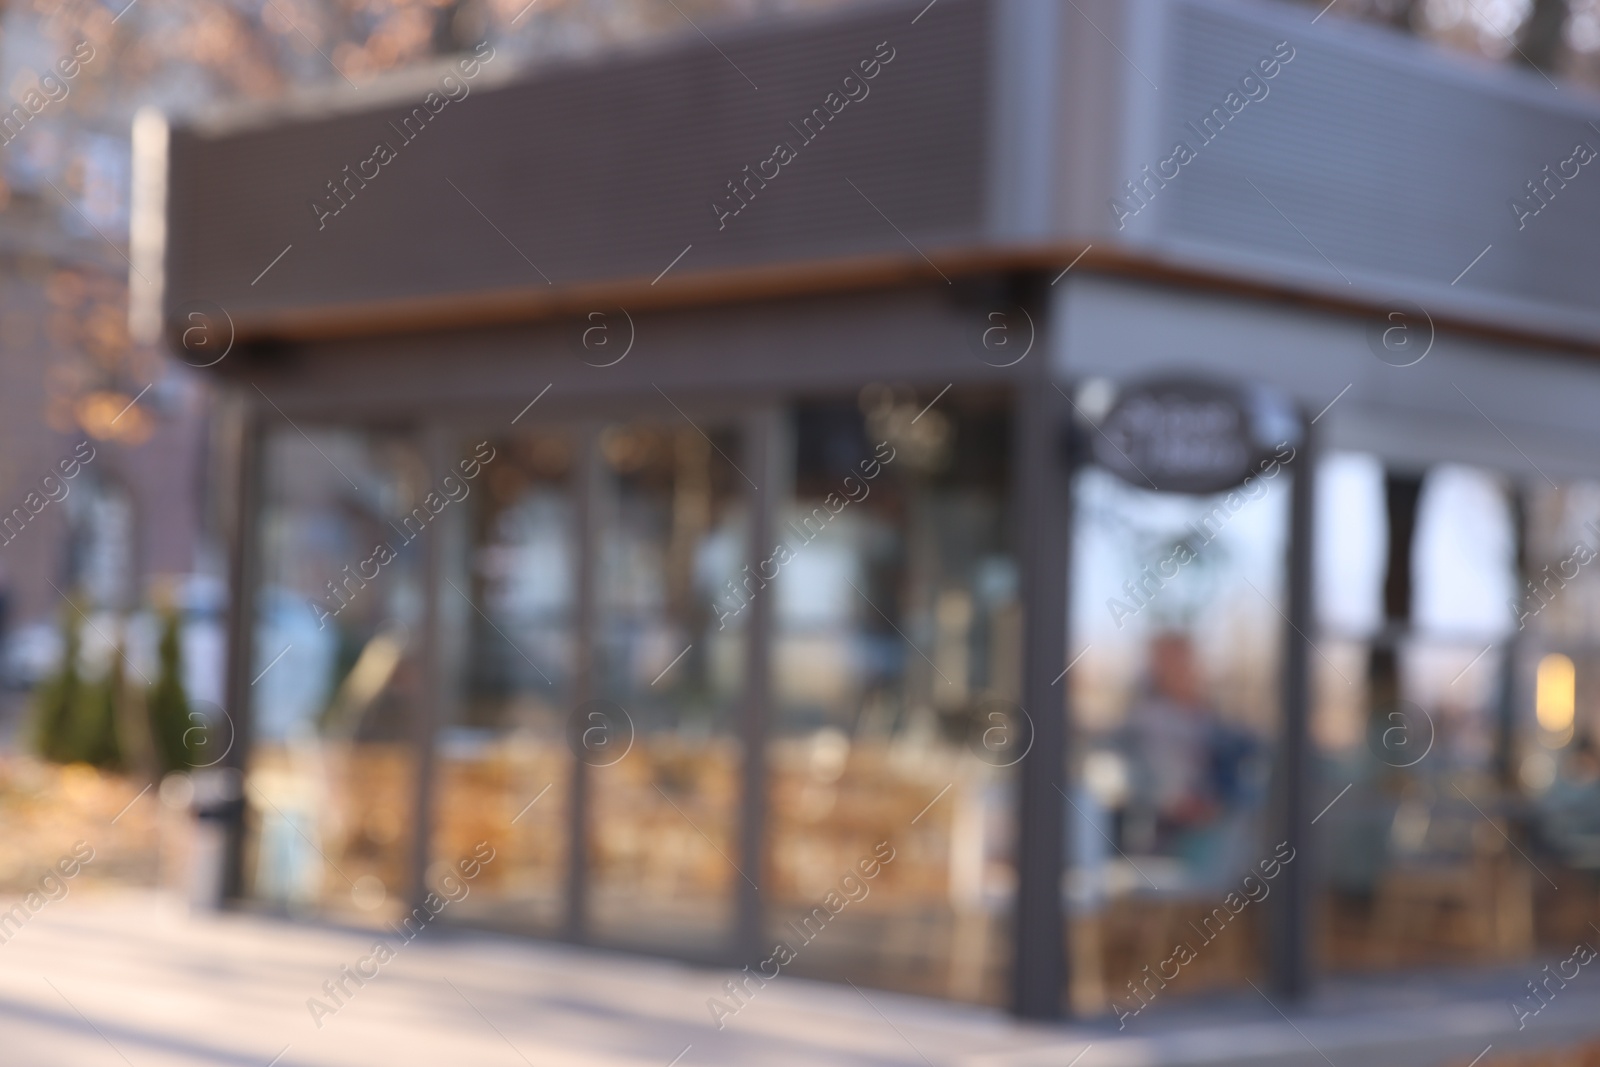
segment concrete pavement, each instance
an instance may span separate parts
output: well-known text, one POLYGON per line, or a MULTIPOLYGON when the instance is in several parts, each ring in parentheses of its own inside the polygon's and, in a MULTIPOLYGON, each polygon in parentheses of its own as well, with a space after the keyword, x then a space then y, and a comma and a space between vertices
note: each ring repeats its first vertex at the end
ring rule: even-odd
POLYGON ((244 915, 190 915, 170 897, 151 892, 83 890, 48 906, 0 948, 0 1063, 8 1067, 501 1067, 730 1067, 734 1065, 880 1067, 1129 1067, 1152 1064, 1464 1065, 1491 1043, 1482 1067, 1517 1048, 1570 1043, 1600 1035, 1600 978, 1590 990, 1578 979, 1520 1033, 1499 989, 1516 976, 1452 988, 1436 983, 1345 987, 1289 1020, 1258 995, 1182 1005, 1118 1034, 1114 1025, 1025 1026, 987 1009, 783 977, 771 983, 719 1031, 706 1005, 729 974, 665 961, 439 929, 406 944, 363 986, 346 977, 343 994, 330 995, 323 985, 364 959, 371 974, 373 934, 244 915), (312 1014, 311 997, 336 1010, 312 1014))

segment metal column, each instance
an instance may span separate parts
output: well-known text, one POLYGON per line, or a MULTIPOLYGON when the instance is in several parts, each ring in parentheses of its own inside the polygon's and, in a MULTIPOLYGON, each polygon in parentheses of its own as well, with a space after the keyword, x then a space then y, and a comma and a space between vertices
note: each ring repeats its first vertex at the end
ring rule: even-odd
POLYGON ((1312 845, 1312 796, 1317 780, 1310 739, 1312 631, 1315 625, 1312 600, 1313 587, 1315 470, 1317 451, 1313 429, 1302 417, 1303 439, 1293 463, 1286 590, 1287 595, 1282 677, 1283 720, 1279 831, 1295 850, 1294 860, 1283 868, 1283 880, 1276 889, 1277 905, 1271 916, 1271 981, 1277 992, 1298 1000, 1309 993, 1312 980, 1312 946, 1315 937, 1313 899, 1315 855, 1312 845))
MULTIPOLYGON (((767 743, 771 702, 771 662, 773 630, 774 597, 755 597, 745 638, 745 689, 738 724, 742 755, 742 807, 738 831, 738 854, 742 870, 756 885, 742 878, 737 881, 736 918, 733 947, 736 963, 754 963, 760 960, 765 914, 758 890, 764 868, 767 803, 767 743)), ((757 572, 773 546, 777 509, 788 496, 786 442, 783 410, 770 405, 742 420, 743 450, 759 479, 759 486, 749 492, 751 519, 747 552, 752 570, 757 572)))
POLYGON ((1019 765, 1018 884, 1013 935, 1012 1011, 1023 1018, 1059 1018, 1068 981, 1066 935, 1061 889, 1065 852, 1065 797, 1068 736, 1067 686, 1061 675, 1066 663, 1067 613, 1072 501, 1069 458, 1063 451, 1068 432, 1070 408, 1048 376, 1046 360, 1033 364, 1034 378, 1016 392, 1014 491, 1018 499, 1019 541, 1023 580, 1024 630, 1023 706, 1033 722, 1033 747, 1019 765))
MULTIPOLYGON (((434 824, 436 749, 439 723, 446 720, 442 710, 451 697, 445 665, 443 630, 440 599, 444 578, 445 541, 462 516, 454 514, 429 532, 422 545, 423 617, 422 670, 424 699, 412 710, 412 739, 415 755, 412 838, 407 890, 412 908, 421 906, 428 891, 426 875, 432 850, 432 832, 434 824)), ((429 426, 423 433, 422 447, 430 485, 438 485, 451 470, 450 434, 441 426, 429 426)))
MULTIPOLYGON (((598 537, 601 525, 597 510, 603 501, 599 426, 589 425, 580 430, 578 460, 574 472, 577 520, 576 649, 572 706, 575 711, 597 693, 594 647, 598 614, 595 599, 598 537)), ((572 754, 568 828, 569 835, 565 937, 582 942, 588 937, 588 911, 589 871, 586 830, 589 817, 590 766, 574 750, 572 754)))
MULTIPOLYGON (((240 775, 241 789, 251 741, 250 681, 254 651, 254 604, 259 561, 259 525, 263 458, 262 427, 252 404, 240 390, 219 405, 224 414, 217 435, 224 438, 221 461, 225 489, 222 507, 229 596, 226 618, 226 716, 232 728, 229 749, 218 765, 240 775)), ((222 900, 231 903, 244 895, 243 870, 246 799, 227 826, 222 877, 222 900)))

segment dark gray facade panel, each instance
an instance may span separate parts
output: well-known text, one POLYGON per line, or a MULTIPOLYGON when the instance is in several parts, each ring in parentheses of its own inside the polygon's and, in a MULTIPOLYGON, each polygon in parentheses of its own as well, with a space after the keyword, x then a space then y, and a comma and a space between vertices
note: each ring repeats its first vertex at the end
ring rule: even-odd
POLYGON ((177 127, 171 141, 167 307, 204 298, 245 314, 508 288, 653 278, 693 244, 675 270, 685 272, 859 254, 906 253, 906 237, 923 246, 974 239, 983 223, 989 0, 946 0, 912 25, 919 5, 890 4, 858 14, 718 34, 722 55, 696 35, 655 53, 553 70, 498 88, 481 87, 443 108, 407 143, 396 130, 411 104, 214 135, 177 127), (396 153, 336 214, 319 218, 311 202, 337 205, 326 184, 356 173, 382 140, 396 153), (776 177, 743 185, 746 207, 722 219, 712 203, 739 206, 727 184, 747 179, 746 166, 776 177), (786 165, 768 163, 780 143, 794 150, 786 165), (860 78, 862 62, 880 64, 871 80, 860 78), (288 253, 257 283, 251 281, 290 245, 288 253))
POLYGON ((1561 91, 1527 70, 1483 69, 1383 31, 1329 19, 1314 27, 1277 5, 1165 0, 1161 59, 1152 69, 1160 94, 1131 81, 1129 91, 1144 97, 1156 117, 1137 142, 1112 192, 1129 209, 1137 205, 1123 181, 1143 181, 1150 200, 1126 226, 1144 246, 1194 262, 1281 280, 1284 265, 1316 290, 1382 300, 1401 296, 1487 325, 1593 339, 1600 336, 1594 277, 1600 259, 1591 236, 1600 222, 1600 183, 1585 175, 1598 140, 1592 123, 1600 118, 1591 95, 1561 91), (1293 53, 1270 80, 1251 78, 1264 58, 1293 53), (1172 179, 1159 184, 1136 169, 1145 164, 1172 179), (1194 153, 1172 176, 1180 142, 1194 153))
MULTIPOLYGON (((750 396, 798 392, 857 391, 865 381, 926 383, 1014 381, 1015 372, 983 362, 982 338, 995 300, 936 282, 927 288, 632 315, 633 349, 615 366, 594 367, 579 359, 586 316, 536 325, 308 344, 237 353, 218 368, 257 386, 294 417, 353 419, 472 411, 509 419, 548 384, 552 393, 540 404, 606 407, 635 396, 665 406, 658 389, 676 397, 680 390, 750 396)), ((631 327, 617 309, 606 310, 617 336, 631 327)), ((1041 334, 1029 359, 1044 358, 1045 339, 1041 334)))
MULTIPOLYGON (((1303 39, 1293 43, 1297 55, 1270 84, 1267 98, 1246 108, 1172 187, 1174 229, 1183 235, 1298 257, 1315 255, 1307 239, 1342 268, 1409 276, 1447 284, 1492 241, 1511 254, 1480 262, 1459 284, 1529 299, 1583 304, 1593 299, 1593 280, 1555 267, 1594 261, 1587 236, 1600 220, 1600 194, 1581 180, 1562 190, 1550 218, 1528 219, 1521 233, 1509 204, 1544 167, 1568 158, 1574 143, 1594 134, 1573 115, 1523 97, 1466 89, 1429 72, 1402 69, 1385 56, 1373 57, 1303 39), (1251 190, 1247 176, 1305 233, 1302 238, 1251 190)), ((1199 8, 1179 8, 1174 30, 1183 44, 1173 49, 1177 79, 1167 125, 1173 138, 1201 144, 1188 122, 1199 123, 1277 41, 1268 28, 1199 8)))

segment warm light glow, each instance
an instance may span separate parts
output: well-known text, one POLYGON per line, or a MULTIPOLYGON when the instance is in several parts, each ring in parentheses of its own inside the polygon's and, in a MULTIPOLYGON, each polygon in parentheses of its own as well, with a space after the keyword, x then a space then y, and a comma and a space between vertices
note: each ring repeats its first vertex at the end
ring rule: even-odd
POLYGON ((1536 693, 1536 713, 1539 724, 1547 731, 1558 733, 1571 730, 1575 714, 1575 670, 1573 662, 1568 656, 1550 653, 1540 660, 1537 670, 1536 693))
POLYGON ((152 421, 143 409, 133 403, 134 398, 117 391, 93 391, 80 398, 76 403, 75 412, 79 426, 95 440, 117 440, 130 445, 142 444, 150 435, 153 429, 152 421))

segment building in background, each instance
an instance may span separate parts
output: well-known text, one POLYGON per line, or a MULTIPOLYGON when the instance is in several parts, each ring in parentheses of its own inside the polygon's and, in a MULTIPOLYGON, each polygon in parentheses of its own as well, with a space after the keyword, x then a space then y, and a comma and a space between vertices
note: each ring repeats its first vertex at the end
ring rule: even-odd
MULTIPOLYGON (((0 541, 0 671, 6 686, 7 732, 24 705, 25 691, 60 657, 60 630, 72 596, 80 609, 102 622, 157 603, 184 606, 214 631, 221 607, 220 595, 202 581, 206 483, 206 386, 151 347, 129 339, 127 310, 127 264, 122 250, 102 233, 127 230, 127 161, 113 139, 88 137, 90 148, 77 162, 80 196, 63 190, 39 157, 65 154, 79 130, 46 128, 41 120, 11 139, 6 150, 0 235, 6 274, 0 292, 0 350, 5 386, 0 392, 0 489, 5 521, 0 541)), ((196 629, 194 649, 200 687, 204 639, 196 629)), ((140 659, 148 667, 154 654, 153 635, 140 659)))
POLYGON ((1009 1005, 1024 1013, 1138 1011, 1190 991, 1267 981, 1293 994, 1324 973, 1515 961, 1573 942, 1590 923, 1596 788, 1592 560, 1597 544, 1593 249, 1600 197, 1585 181, 1598 105, 1526 71, 1477 69, 1411 42, 1281 5, 1182 0, 1138 5, 946 0, 799 19, 505 78, 491 48, 328 99, 313 113, 228 115, 173 126, 165 159, 163 323, 175 351, 232 343, 210 374, 224 399, 233 598, 228 698, 247 795, 229 888, 242 904, 348 917, 394 918, 483 839, 500 855, 455 921, 718 961, 777 962, 786 969, 1009 1005), (1112 437, 1120 401, 1172 374, 1289 398, 1258 422, 1277 458, 1235 494, 1163 490, 1112 437))

